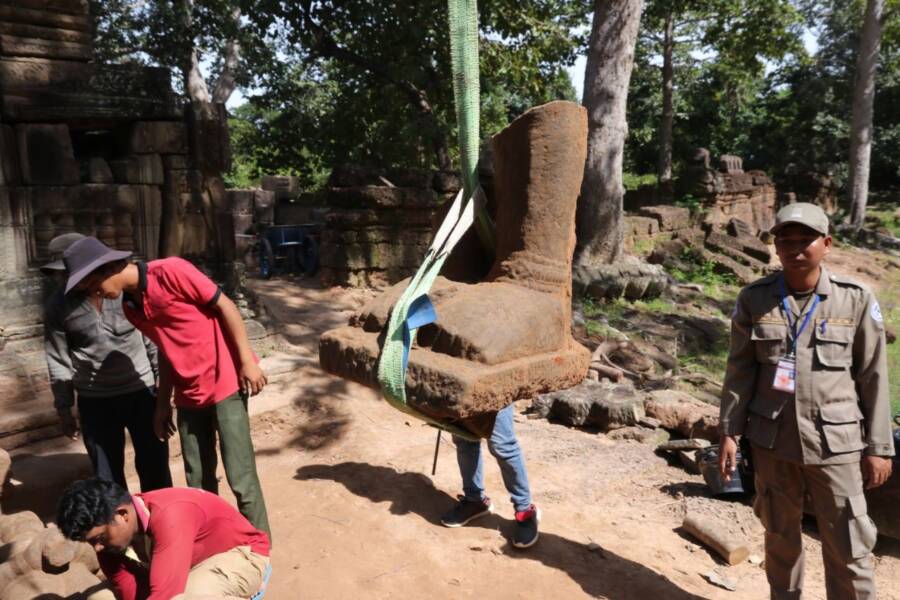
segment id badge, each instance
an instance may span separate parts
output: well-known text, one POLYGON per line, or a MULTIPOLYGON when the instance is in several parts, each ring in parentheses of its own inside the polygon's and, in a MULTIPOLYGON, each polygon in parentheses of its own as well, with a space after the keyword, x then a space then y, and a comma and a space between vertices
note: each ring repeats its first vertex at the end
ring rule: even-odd
POLYGON ((780 358, 778 361, 772 386, 774 390, 790 393, 795 393, 796 364, 795 359, 790 357, 785 356, 780 358))

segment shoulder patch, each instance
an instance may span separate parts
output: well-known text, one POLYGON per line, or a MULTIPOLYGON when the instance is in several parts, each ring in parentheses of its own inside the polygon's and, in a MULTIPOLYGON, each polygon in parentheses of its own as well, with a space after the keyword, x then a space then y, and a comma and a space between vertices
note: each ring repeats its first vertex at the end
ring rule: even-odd
POLYGON ((870 312, 870 316, 872 320, 878 323, 883 323, 883 316, 879 305, 877 301, 874 301, 871 305, 870 312))

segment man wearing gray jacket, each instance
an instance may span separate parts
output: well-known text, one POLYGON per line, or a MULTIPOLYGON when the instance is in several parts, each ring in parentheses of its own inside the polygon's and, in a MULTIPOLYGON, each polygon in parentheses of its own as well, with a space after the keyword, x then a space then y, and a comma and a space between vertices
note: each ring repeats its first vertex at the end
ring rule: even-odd
MULTIPOLYGON (((76 396, 83 440, 97 476, 117 483, 127 489, 124 472, 125 430, 129 432, 135 453, 135 464, 142 492, 172 486, 168 463, 168 446, 153 434, 153 418, 155 407, 156 347, 129 323, 122 310, 121 298, 113 300, 81 294, 67 297, 58 281, 45 307, 45 350, 54 402, 64 434, 73 439, 78 438, 79 426, 72 412, 76 396)), ((68 246, 84 236, 72 232, 55 238, 49 244, 50 256, 60 256, 68 246)), ((65 267, 60 259, 41 267, 42 272, 65 283, 65 267)))

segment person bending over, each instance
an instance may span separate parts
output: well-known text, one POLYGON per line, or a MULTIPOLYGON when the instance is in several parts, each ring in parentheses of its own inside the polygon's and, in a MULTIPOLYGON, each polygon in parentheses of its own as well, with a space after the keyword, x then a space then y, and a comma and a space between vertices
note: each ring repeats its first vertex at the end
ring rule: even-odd
POLYGON ((100 566, 120 600, 168 600, 175 597, 187 600, 210 597, 248 599, 262 591, 269 569, 269 540, 266 533, 255 528, 237 510, 215 494, 192 488, 167 488, 131 495, 116 483, 98 479, 76 481, 64 492, 58 508, 57 525, 66 538, 89 543, 95 549, 100 566))

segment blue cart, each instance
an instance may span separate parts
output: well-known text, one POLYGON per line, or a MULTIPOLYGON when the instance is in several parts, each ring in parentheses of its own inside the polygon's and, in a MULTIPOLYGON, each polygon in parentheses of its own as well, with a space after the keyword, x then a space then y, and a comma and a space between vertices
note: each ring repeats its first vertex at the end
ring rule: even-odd
POLYGON ((296 272, 301 272, 309 276, 313 275, 317 272, 319 264, 318 244, 316 240, 321 226, 317 224, 310 223, 293 225, 277 225, 269 226, 259 234, 259 266, 261 278, 267 279, 277 271, 296 272))

